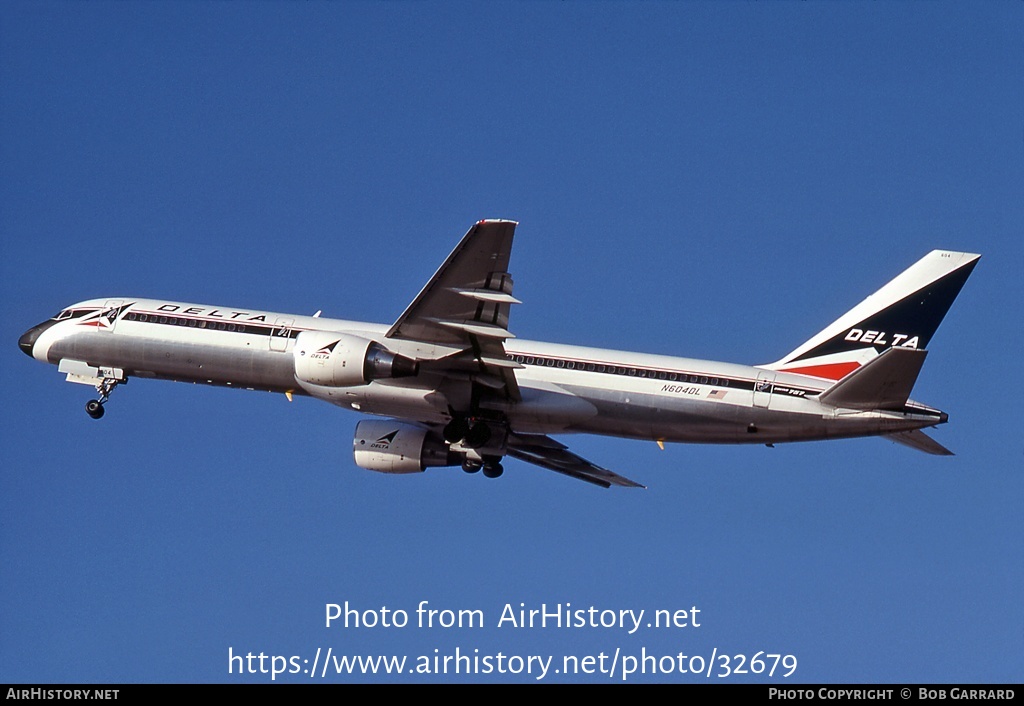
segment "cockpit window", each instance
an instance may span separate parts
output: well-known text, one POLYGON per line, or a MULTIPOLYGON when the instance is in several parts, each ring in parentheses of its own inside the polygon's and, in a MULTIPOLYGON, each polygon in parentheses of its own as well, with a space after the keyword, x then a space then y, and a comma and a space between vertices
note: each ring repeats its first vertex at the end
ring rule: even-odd
POLYGON ((71 317, 72 313, 72 309, 65 309, 60 311, 57 315, 52 318, 55 320, 61 320, 66 319, 71 317))

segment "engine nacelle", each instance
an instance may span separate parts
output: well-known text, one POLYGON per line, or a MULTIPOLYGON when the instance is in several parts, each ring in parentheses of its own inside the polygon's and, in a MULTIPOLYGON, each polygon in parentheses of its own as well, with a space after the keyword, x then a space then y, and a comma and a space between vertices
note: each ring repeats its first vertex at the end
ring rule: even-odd
POLYGON ((295 374, 298 380, 318 386, 341 387, 363 385, 377 379, 413 376, 418 373, 418 362, 390 351, 381 344, 352 335, 326 331, 304 331, 298 334, 293 354, 295 374))
POLYGON ((353 451, 355 463, 365 469, 386 473, 411 473, 424 471, 428 467, 453 466, 461 463, 460 455, 452 451, 442 439, 426 429, 405 423, 388 420, 363 420, 357 424, 354 436, 353 451))

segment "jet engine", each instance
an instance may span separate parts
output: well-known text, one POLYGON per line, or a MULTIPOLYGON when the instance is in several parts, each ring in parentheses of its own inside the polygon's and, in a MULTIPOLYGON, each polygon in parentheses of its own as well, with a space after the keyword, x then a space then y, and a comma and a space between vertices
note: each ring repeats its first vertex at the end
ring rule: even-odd
POLYGON ((461 455, 450 450, 447 444, 438 436, 426 429, 409 424, 390 420, 363 420, 357 424, 354 436, 353 453, 356 464, 365 469, 386 473, 411 473, 424 471, 428 467, 452 466, 459 465, 462 460, 461 455))
POLYGON ((318 386, 341 387, 362 385, 378 379, 414 376, 418 373, 418 363, 410 358, 392 352, 379 343, 347 334, 324 331, 304 331, 298 334, 293 354, 295 373, 298 380, 318 386))

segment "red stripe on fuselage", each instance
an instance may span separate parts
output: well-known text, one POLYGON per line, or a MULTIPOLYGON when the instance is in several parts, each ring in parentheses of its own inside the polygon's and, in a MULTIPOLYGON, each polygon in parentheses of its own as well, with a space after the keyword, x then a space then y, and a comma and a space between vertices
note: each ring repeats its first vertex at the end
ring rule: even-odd
POLYGON ((844 362, 804 367, 788 368, 784 368, 779 371, 786 372, 812 376, 833 380, 838 380, 860 367, 860 363, 849 361, 851 362, 844 362))

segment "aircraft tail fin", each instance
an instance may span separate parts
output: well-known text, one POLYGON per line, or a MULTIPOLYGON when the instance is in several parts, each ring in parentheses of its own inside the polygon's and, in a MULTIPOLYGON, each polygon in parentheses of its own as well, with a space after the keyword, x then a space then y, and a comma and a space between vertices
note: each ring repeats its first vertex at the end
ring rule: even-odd
POLYGON ((868 410, 900 410, 905 406, 922 367, 927 351, 902 348, 890 348, 847 375, 819 395, 818 399, 821 403, 849 409, 868 410))
POLYGON ((940 250, 934 250, 816 335, 777 362, 763 366, 768 369, 796 373, 838 381, 890 349, 924 350, 980 258, 980 254, 940 250))
POLYGON ((927 435, 922 430, 917 430, 905 431, 884 435, 893 441, 932 455, 950 456, 954 455, 953 452, 943 446, 927 435))

